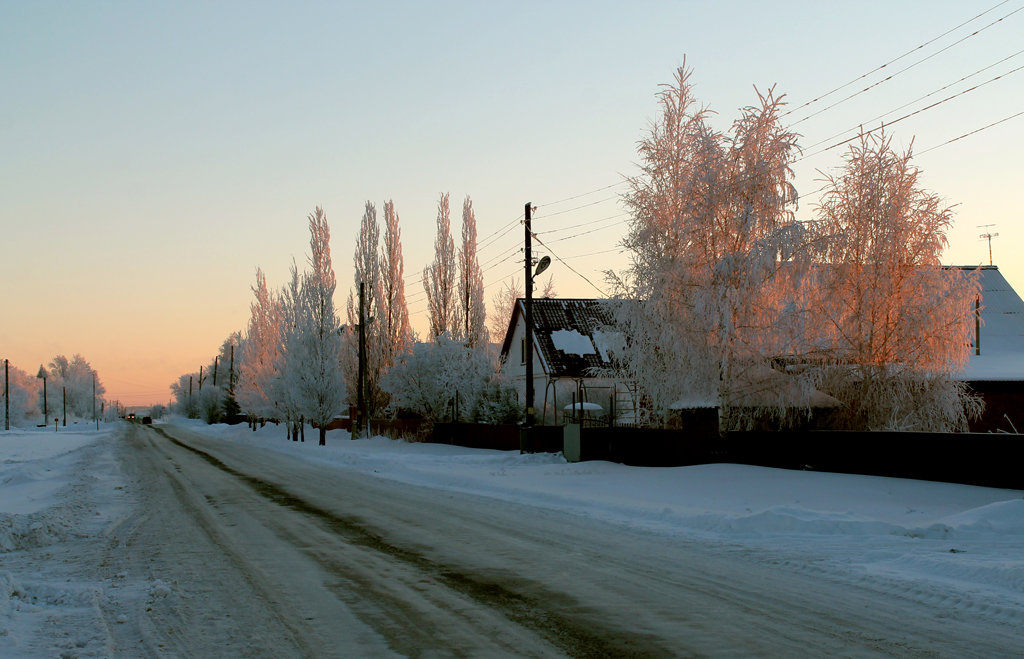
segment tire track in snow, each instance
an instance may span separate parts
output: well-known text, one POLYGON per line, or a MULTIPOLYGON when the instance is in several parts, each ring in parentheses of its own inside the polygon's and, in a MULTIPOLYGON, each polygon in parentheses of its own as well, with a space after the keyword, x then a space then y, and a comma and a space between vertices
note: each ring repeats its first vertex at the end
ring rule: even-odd
MULTIPOLYGON (((665 649, 659 649, 655 639, 623 628, 601 628, 562 614, 555 605, 565 609, 576 605, 566 595, 548 592, 541 596, 524 595, 495 579, 473 574, 432 560, 418 552, 392 543, 368 527, 362 519, 333 512, 317 506, 279 486, 257 477, 238 471, 214 456, 174 437, 161 428, 150 428, 176 445, 200 457, 209 464, 241 481, 262 497, 276 504, 317 520, 322 526, 351 545, 366 549, 412 568, 418 573, 481 606, 496 612, 511 622, 534 632, 569 656, 588 657, 634 656, 642 648, 644 657, 673 654, 665 649)), ((353 580, 348 567, 315 551, 306 552, 324 568, 339 578, 353 580)), ((544 590, 540 584, 531 583, 530 590, 544 590)), ((393 603, 401 606, 404 602, 396 599, 393 603)), ((369 583, 360 583, 365 587, 374 587, 369 583)))

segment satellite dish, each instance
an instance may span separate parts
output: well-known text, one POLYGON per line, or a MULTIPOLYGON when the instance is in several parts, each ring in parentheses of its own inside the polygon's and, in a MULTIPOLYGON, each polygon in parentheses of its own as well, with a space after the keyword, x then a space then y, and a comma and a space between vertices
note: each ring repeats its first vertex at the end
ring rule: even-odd
POLYGON ((542 257, 537 265, 534 275, 535 276, 540 274, 549 267, 551 261, 550 257, 546 255, 542 257))

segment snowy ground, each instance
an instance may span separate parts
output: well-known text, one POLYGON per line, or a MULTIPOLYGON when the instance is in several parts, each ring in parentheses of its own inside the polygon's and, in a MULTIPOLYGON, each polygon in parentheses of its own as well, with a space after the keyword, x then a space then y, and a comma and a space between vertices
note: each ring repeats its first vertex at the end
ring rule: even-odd
MULTIPOLYGON (((952 611, 980 616, 1013 629, 1024 628, 1024 496, 1023 492, 929 482, 724 465, 661 469, 628 467, 604 462, 566 463, 560 455, 476 450, 442 445, 415 444, 378 438, 351 442, 345 431, 328 432, 327 447, 316 446, 316 433, 308 429, 306 443, 286 442, 283 427, 268 426, 254 433, 243 426, 214 426, 180 420, 174 422, 226 446, 242 443, 262 452, 280 452, 323 467, 440 490, 494 498, 631 528, 644 534, 754 551, 766 565, 774 556, 785 567, 887 592, 952 611)), ((161 602, 172 600, 171 587, 128 552, 128 541, 163 521, 132 517, 134 479, 124 472, 115 449, 116 425, 97 432, 91 429, 0 431, 0 656, 54 656, 51 647, 64 648, 58 656, 131 656, 112 628, 148 629, 131 610, 159 613, 161 602), (46 643, 39 644, 40 631, 45 629, 46 643)))
POLYGON ((763 548, 813 553, 821 569, 867 575, 882 575, 922 582, 932 582, 1006 603, 1024 621, 1024 491, 900 479, 784 470, 725 464, 675 468, 639 468, 600 461, 569 464, 558 454, 536 454, 472 449, 436 444, 409 443, 381 438, 351 441, 346 431, 329 431, 326 447, 316 446, 316 432, 308 430, 306 443, 286 442, 283 427, 268 426, 253 433, 244 426, 191 424, 191 430, 232 442, 243 442, 356 471, 415 485, 481 495, 564 511, 667 535, 678 535, 763 548))

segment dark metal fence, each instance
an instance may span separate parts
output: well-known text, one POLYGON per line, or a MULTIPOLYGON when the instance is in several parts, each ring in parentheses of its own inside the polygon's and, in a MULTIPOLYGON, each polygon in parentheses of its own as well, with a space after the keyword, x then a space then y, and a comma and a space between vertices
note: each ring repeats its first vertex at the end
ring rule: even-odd
POLYGON ((580 451, 582 460, 607 460, 636 466, 683 466, 714 463, 732 463, 771 467, 918 479, 1017 489, 1024 489, 1024 435, 996 433, 943 433, 820 431, 778 432, 731 432, 722 437, 676 430, 618 428, 586 428, 581 430, 580 451))

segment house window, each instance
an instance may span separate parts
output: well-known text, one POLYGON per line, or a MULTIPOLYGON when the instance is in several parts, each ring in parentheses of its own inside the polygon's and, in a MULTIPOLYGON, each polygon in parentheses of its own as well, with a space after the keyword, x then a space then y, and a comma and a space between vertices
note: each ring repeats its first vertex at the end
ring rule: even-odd
POLYGON ((525 344, 526 346, 525 338, 522 338, 520 344, 520 359, 521 357, 520 363, 526 365, 526 355, 525 344))

